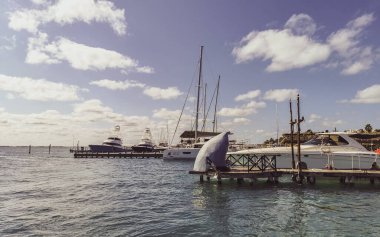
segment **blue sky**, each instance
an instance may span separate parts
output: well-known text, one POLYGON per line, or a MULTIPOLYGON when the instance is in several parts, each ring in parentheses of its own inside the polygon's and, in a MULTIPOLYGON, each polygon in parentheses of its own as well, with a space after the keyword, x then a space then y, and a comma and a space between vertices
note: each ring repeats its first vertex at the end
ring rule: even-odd
MULTIPOLYGON (((380 45, 380 1, 237 1, 215 0, 208 1, 162 0, 119 1, 71 0, 8 0, 0 2, 0 31, 0 113, 1 145, 70 145, 79 139, 81 145, 102 142, 115 125, 120 125, 125 144, 134 144, 138 141, 145 127, 150 127, 156 143, 166 135, 167 126, 171 137, 174 130, 190 84, 196 77, 200 46, 204 46, 204 80, 207 84, 207 97, 209 101, 215 88, 218 75, 222 75, 218 108, 219 129, 232 131, 235 139, 258 143, 270 137, 276 137, 276 109, 277 105, 280 134, 288 131, 288 101, 299 93, 301 97, 301 111, 306 120, 302 125, 303 129, 312 129, 317 131, 359 129, 369 122, 375 128, 380 128, 380 84, 379 79, 380 45)), ((189 128, 194 116, 194 100, 190 100, 186 105, 179 132, 189 128)), ((191 86, 191 98, 195 96, 196 87, 191 86)), ((207 123, 210 130, 211 114, 207 123)))

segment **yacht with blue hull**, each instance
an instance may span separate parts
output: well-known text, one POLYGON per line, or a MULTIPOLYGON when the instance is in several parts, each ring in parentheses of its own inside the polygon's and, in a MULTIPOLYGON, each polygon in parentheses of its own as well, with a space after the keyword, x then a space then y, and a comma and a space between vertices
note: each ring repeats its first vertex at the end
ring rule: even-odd
POLYGON ((107 152, 124 152, 129 150, 122 146, 122 139, 118 137, 114 136, 110 136, 112 137, 108 137, 101 145, 89 145, 91 153, 92 152, 100 152, 98 153, 107 152))
POLYGON ((131 150, 123 146, 121 137, 120 139, 117 134, 120 132, 120 126, 118 125, 117 124, 114 128, 114 135, 110 136, 100 145, 89 145, 90 151, 93 152, 103 153, 104 152, 124 152, 129 151, 131 150))
POLYGON ((155 150, 155 147, 152 141, 152 136, 149 128, 146 128, 142 137, 139 143, 138 144, 131 147, 134 152, 151 152, 155 150))

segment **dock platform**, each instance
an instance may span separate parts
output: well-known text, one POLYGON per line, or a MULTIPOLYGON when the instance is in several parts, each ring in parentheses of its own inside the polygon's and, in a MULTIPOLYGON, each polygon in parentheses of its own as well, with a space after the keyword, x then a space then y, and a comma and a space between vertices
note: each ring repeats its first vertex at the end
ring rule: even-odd
POLYGON ((111 152, 103 153, 87 151, 75 151, 74 154, 74 158, 131 158, 129 159, 138 158, 142 159, 147 158, 162 158, 163 154, 162 152, 143 152, 139 153, 133 152, 111 152))
POLYGON ((226 159, 231 166, 227 169, 218 170, 216 167, 210 167, 206 172, 193 171, 189 171, 190 174, 200 175, 200 181, 203 182, 203 176, 206 176, 208 180, 212 177, 216 177, 219 183, 221 183, 223 178, 236 179, 238 183, 242 182, 245 179, 255 180, 261 178, 267 178, 268 183, 269 182, 277 183, 279 177, 286 175, 290 175, 293 181, 299 183, 306 182, 310 184, 315 184, 318 177, 319 178, 325 177, 338 179, 342 183, 351 183, 357 179, 367 179, 372 185, 376 180, 380 180, 380 169, 376 168, 368 169, 318 169, 312 168, 308 169, 306 168, 299 170, 298 168, 294 169, 290 168, 276 168, 276 154, 271 155, 250 155, 252 156, 243 155, 239 157, 231 157, 227 156, 226 159))

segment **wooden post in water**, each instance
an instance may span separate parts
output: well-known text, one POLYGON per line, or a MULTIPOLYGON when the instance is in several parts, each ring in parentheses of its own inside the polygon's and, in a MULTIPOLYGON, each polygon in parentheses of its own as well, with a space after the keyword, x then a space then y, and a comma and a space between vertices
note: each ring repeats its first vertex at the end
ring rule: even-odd
POLYGON ((31 154, 31 145, 29 145, 29 152, 27 153, 31 154))
POLYGON ((301 133, 300 123, 304 121, 304 117, 300 118, 300 106, 299 93, 297 96, 297 145, 298 163, 298 176, 300 180, 298 180, 302 183, 303 178, 302 177, 302 171, 301 156, 300 132, 301 133))
POLYGON ((51 149, 51 144, 49 144, 48 151, 50 155, 51 149))
POLYGON ((292 168, 295 169, 295 165, 294 150, 294 138, 293 140, 294 132, 294 126, 295 122, 293 120, 292 106, 292 102, 290 98, 289 102, 290 114, 290 133, 291 150, 292 164, 292 168))

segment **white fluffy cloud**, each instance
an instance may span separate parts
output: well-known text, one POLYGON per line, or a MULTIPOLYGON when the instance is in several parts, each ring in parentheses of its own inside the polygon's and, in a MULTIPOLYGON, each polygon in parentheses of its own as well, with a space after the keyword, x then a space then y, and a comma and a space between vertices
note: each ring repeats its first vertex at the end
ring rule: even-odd
POLYGON ((240 125, 244 125, 248 124, 251 120, 250 120, 246 118, 235 118, 234 117, 233 122, 238 124, 240 125))
POLYGON ((277 89, 273 90, 266 91, 264 98, 264 99, 268 100, 272 100, 278 102, 282 102, 290 99, 296 97, 299 92, 298 89, 277 89))
POLYGON ((161 108, 153 111, 153 117, 156 118, 167 120, 178 120, 179 116, 180 116, 181 112, 182 111, 178 110, 171 111, 165 108, 161 108))
POLYGON ((169 87, 165 89, 156 87, 149 87, 144 90, 143 93, 148 96, 155 100, 163 99, 165 100, 174 99, 183 94, 181 91, 180 91, 175 87, 169 87))
POLYGON ((345 27, 334 32, 324 42, 311 38, 317 28, 316 24, 312 18, 305 14, 299 14, 297 15, 292 15, 286 23, 283 29, 270 29, 262 31, 253 31, 246 35, 234 49, 232 53, 237 63, 242 63, 257 59, 270 62, 266 70, 271 72, 282 71, 314 65, 318 63, 325 62, 329 59, 338 62, 326 62, 328 66, 334 65, 342 67, 341 73, 345 75, 353 75, 369 69, 373 65, 375 58, 375 54, 372 46, 362 46, 359 40, 365 30, 375 19, 373 14, 365 14, 349 22, 345 27))
POLYGON ((259 90, 254 90, 250 91, 244 94, 238 95, 239 96, 235 97, 235 101, 240 101, 249 100, 253 99, 257 97, 261 94, 261 91, 259 90))
POLYGON ((101 79, 103 80, 92 81, 91 80, 90 85, 94 85, 112 90, 125 90, 127 89, 136 87, 141 88, 145 87, 145 84, 134 81, 133 80, 117 81, 106 79, 101 79))
POLYGON ((328 37, 327 41, 331 48, 338 53, 339 57, 343 58, 341 64, 343 67, 342 74, 349 75, 357 74, 362 71, 368 70, 372 65, 374 61, 375 57, 372 47, 366 46, 361 46, 359 40, 365 28, 369 26, 375 19, 373 14, 365 14, 347 23, 345 28, 339 30, 333 33, 328 37))
POLYGON ((285 29, 286 28, 291 30, 293 34, 298 35, 311 35, 315 33, 317 27, 314 21, 309 15, 305 14, 293 14, 288 20, 285 25, 285 29))
POLYGON ((0 37, 0 50, 13 50, 16 46, 16 37, 14 34, 12 37, 8 37, 4 36, 0 37))
POLYGON ((89 24, 93 22, 108 23, 117 34, 122 35, 126 33, 127 25, 125 21, 124 10, 116 8, 113 2, 105 0, 98 1, 92 0, 59 0, 52 4, 50 2, 41 0, 33 0, 34 3, 46 6, 44 9, 22 9, 9 13, 9 21, 8 26, 15 31, 26 30, 32 33, 37 33, 41 25, 46 24, 50 22, 54 22, 61 25, 72 24, 75 22, 84 22, 89 24))
POLYGON ((309 117, 309 119, 305 120, 309 123, 313 123, 321 119, 322 117, 319 115, 315 114, 311 114, 309 117))
POLYGON ((266 70, 271 72, 282 71, 297 68, 301 68, 325 61, 329 56, 331 52, 329 47, 313 40, 309 37, 304 35, 294 35, 288 28, 283 30, 268 30, 260 32, 251 32, 240 41, 240 46, 233 49, 233 54, 235 57, 237 63, 247 62, 256 59, 270 60, 271 62, 266 70))
POLYGON ((53 64, 60 63, 63 61, 67 61, 73 68, 81 70, 104 70, 108 68, 139 71, 142 72, 147 72, 151 73, 153 69, 147 70, 148 67, 142 67, 143 71, 138 65, 138 62, 130 58, 115 51, 105 49, 96 47, 91 47, 83 44, 77 43, 65 38, 61 37, 56 41, 49 43, 47 34, 38 32, 37 37, 30 38, 28 44, 28 50, 26 60, 27 63, 32 64, 42 64, 40 63, 53 64))
POLYGON ((350 100, 351 103, 355 103, 368 104, 380 103, 380 84, 376 84, 364 89, 357 92, 354 98, 350 100))
POLYGON ((81 99, 78 94, 81 89, 77 86, 60 83, 53 82, 43 79, 34 79, 26 77, 17 77, 4 75, 0 74, 0 90, 5 91, 11 93, 13 97, 17 96, 28 100, 47 101, 73 101, 81 99))
POLYGON ((267 107, 265 102, 260 102, 252 101, 247 104, 240 107, 230 108, 223 108, 218 111, 218 115, 220 116, 231 117, 242 117, 257 113, 258 108, 259 109, 267 107))

